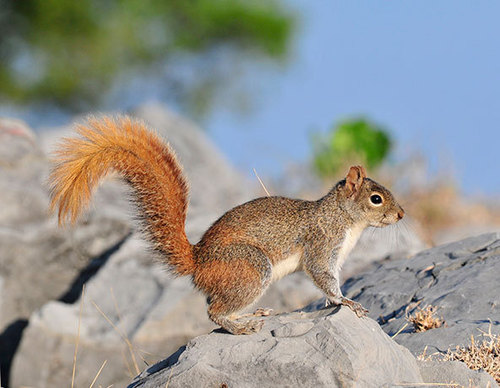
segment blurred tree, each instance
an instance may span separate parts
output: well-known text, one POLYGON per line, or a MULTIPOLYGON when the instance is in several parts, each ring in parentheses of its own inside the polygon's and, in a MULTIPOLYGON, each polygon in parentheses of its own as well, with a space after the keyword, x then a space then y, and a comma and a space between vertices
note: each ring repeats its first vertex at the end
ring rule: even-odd
POLYGON ((19 103, 50 101, 61 107, 77 110, 90 108, 99 103, 116 80, 129 80, 136 74, 157 74, 166 89, 177 94, 176 98, 200 111, 209 109, 211 99, 230 77, 226 65, 222 75, 217 62, 212 66, 203 62, 217 56, 214 52, 230 52, 233 57, 244 57, 243 62, 267 58, 276 61, 285 60, 293 26, 293 18, 283 8, 279 0, 55 0, 0 0, 0 100, 19 103), (192 81, 175 69, 175 63, 180 58, 202 62, 191 75, 192 81))
POLYGON ((326 135, 314 134, 312 139, 313 141, 313 158, 314 166, 318 174, 324 178, 333 176, 339 174, 347 165, 355 163, 360 163, 369 168, 374 168, 380 165, 388 155, 391 148, 392 142, 388 133, 385 129, 365 119, 358 118, 343 121, 334 126, 330 132, 326 135))

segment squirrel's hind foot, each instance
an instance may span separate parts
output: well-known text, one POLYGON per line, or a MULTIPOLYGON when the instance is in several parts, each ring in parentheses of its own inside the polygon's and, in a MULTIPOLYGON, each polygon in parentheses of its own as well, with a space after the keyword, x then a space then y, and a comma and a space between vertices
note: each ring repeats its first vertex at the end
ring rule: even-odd
POLYGON ((237 322, 233 320, 226 317, 217 317, 216 319, 212 318, 213 321, 219 325, 225 330, 230 333, 236 335, 246 335, 256 333, 262 329, 264 322, 263 320, 250 320, 242 322, 237 322))

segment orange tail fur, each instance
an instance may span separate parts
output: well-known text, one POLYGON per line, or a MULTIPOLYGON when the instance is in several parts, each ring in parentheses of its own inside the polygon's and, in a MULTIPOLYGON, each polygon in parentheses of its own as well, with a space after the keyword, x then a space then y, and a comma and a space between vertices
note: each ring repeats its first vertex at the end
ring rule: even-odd
POLYGON ((180 275, 186 275, 194 272, 193 248, 185 235, 185 223, 188 199, 187 200, 188 187, 180 166, 172 149, 146 128, 144 124, 127 117, 88 118, 87 122, 77 127, 77 131, 82 137, 65 139, 56 152, 56 164, 50 176, 51 188, 51 209, 58 207, 59 224, 63 224, 68 217, 74 223, 84 208, 89 204, 92 193, 100 180, 111 170, 119 172, 133 189, 148 235, 155 244, 155 248, 161 252, 173 271, 180 275))

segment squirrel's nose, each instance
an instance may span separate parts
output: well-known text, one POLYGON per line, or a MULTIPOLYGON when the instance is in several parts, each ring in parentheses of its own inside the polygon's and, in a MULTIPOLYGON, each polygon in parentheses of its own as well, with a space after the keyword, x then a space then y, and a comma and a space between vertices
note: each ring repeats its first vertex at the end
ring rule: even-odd
POLYGON ((398 218, 398 220, 401 220, 404 216, 405 213, 403 209, 401 207, 397 214, 398 218))

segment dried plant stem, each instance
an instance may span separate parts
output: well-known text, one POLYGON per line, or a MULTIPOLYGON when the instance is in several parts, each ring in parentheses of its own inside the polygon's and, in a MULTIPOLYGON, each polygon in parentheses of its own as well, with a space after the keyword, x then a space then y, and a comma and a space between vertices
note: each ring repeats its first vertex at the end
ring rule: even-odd
POLYGON ((134 352, 133 351, 133 347, 131 343, 127 337, 111 320, 99 307, 94 301, 90 301, 99 312, 113 328, 125 342, 127 345, 137 374, 139 374, 140 370, 137 363, 134 352))
POLYGON ((414 315, 407 317, 407 320, 413 324, 416 332, 423 332, 432 329, 441 327, 446 322, 442 319, 434 316, 438 308, 435 306, 429 305, 423 308, 418 307, 418 311, 416 311, 414 315))
POLYGON ((77 335, 73 360, 72 379, 71 384, 71 388, 75 387, 74 386, 76 370, 76 366, 77 358, 78 348, 80 337, 81 319, 82 315, 84 298, 85 292, 85 285, 83 285, 80 303, 79 315, 78 324, 77 335))
POLYGON ((406 324, 402 326, 391 338, 393 339, 405 329, 408 325, 408 323, 404 323, 406 324))
POLYGON ((256 176, 259 182, 266 193, 269 198, 271 195, 267 189, 266 188, 263 182, 259 176, 255 168, 253 168, 254 173, 256 176))
POLYGON ((97 379, 102 371, 107 362, 107 360, 105 360, 101 366, 99 370, 93 380, 89 388, 92 388, 97 379))

